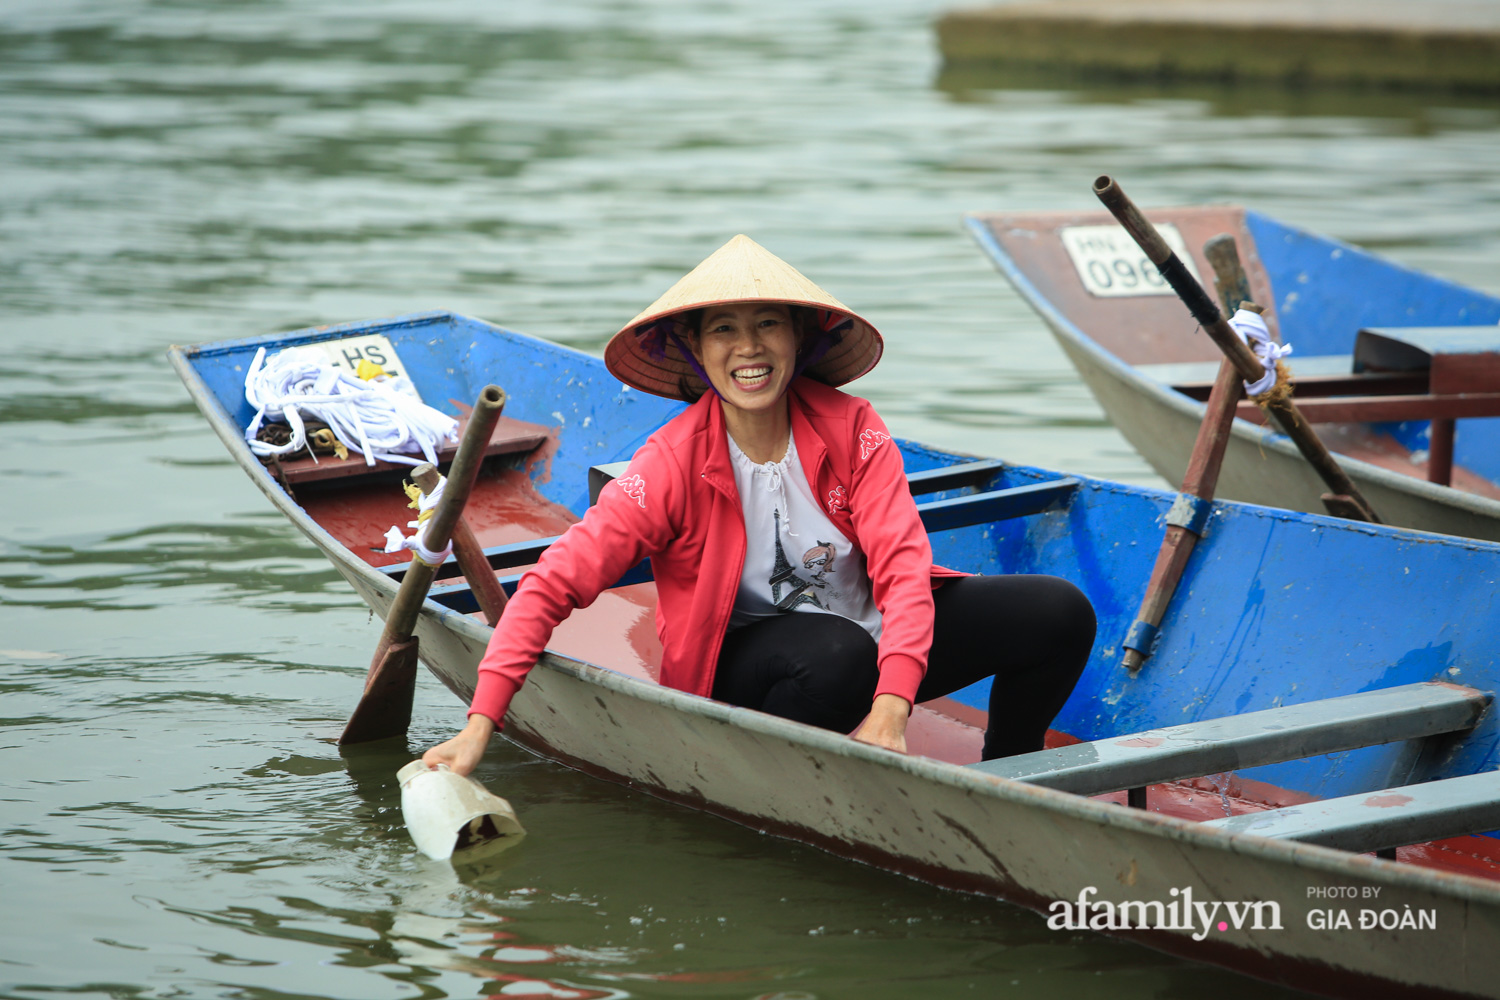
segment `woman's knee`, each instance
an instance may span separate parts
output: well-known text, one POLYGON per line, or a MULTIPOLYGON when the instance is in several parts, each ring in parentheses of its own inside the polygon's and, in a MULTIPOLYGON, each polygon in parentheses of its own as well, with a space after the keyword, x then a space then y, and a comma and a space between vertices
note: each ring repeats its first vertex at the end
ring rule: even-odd
POLYGON ((1027 673, 1040 669, 1076 681, 1093 647, 1097 624, 1094 609, 1087 596, 1071 582, 1052 575, 968 576, 942 589, 953 591, 945 596, 939 590, 939 634, 935 636, 933 660, 969 662, 994 662, 998 655, 1003 673, 1027 673))
POLYGON ((1095 610, 1086 594, 1072 582, 1059 577, 1049 576, 1042 578, 1049 582, 1050 596, 1058 621, 1065 627, 1081 635, 1086 635, 1091 643, 1098 625, 1095 610))
POLYGON ((1022 629, 1045 632, 1054 641, 1062 635, 1084 636, 1091 644, 1096 628, 1095 611, 1087 595, 1069 580, 1052 575, 1004 575, 960 578, 946 585, 935 593, 939 622, 951 622, 965 631, 991 629, 1022 629))
POLYGON ((1064 656, 1065 666, 1074 667, 1074 677, 1081 672, 1092 650, 1097 630, 1097 619, 1095 609, 1086 594, 1073 583, 1060 577, 1046 576, 1039 579, 1048 613, 1043 617, 1051 634, 1051 640, 1059 651, 1068 651, 1072 655, 1064 656))

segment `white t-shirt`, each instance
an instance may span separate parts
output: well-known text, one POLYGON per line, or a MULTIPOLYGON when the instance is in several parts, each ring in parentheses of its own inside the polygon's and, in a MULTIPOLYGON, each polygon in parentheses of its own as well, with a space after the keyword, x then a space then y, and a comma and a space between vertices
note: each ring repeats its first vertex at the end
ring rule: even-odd
POLYGON ((878 642, 882 627, 881 615, 874 606, 865 558, 861 550, 836 527, 817 502, 796 452, 794 438, 789 436, 787 451, 781 462, 756 465, 730 437, 729 448, 746 527, 747 549, 743 573, 729 624, 731 630, 761 619, 795 611, 834 613, 858 623, 878 642))

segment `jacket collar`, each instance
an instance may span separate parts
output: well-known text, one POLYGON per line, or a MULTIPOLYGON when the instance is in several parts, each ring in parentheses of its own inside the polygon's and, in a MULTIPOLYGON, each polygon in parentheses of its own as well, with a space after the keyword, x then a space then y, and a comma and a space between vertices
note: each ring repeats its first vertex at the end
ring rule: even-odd
MULTIPOLYGON (((722 405, 718 397, 706 394, 693 405, 706 409, 707 445, 699 474, 710 485, 735 502, 740 502, 728 446, 728 435, 722 405)), ((808 380, 800 378, 793 382, 787 393, 791 428, 800 460, 809 483, 817 486, 820 467, 828 461, 827 449, 821 437, 813 427, 811 418, 819 412, 815 402, 807 398, 803 388, 808 380)))
POLYGON ((810 418, 817 411, 799 390, 807 380, 799 379, 794 382, 788 393, 791 427, 797 450, 808 482, 817 492, 820 467, 828 461, 827 449, 822 438, 813 427, 810 418))
POLYGON ((703 463, 699 471, 701 477, 711 486, 736 503, 740 502, 728 446, 727 424, 724 417, 721 400, 715 395, 706 392, 694 405, 706 409, 706 429, 707 437, 703 463))

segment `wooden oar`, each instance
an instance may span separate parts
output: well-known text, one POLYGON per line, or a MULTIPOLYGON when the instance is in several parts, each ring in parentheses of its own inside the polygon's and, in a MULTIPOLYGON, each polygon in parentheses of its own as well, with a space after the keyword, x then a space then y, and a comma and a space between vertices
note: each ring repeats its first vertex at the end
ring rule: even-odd
MULTIPOLYGON (((367 676, 364 692, 339 741, 340 746, 404 735, 409 727, 416 675, 418 641, 412 632, 438 567, 414 557, 386 617, 384 628, 367 676)), ((503 409, 506 393, 492 384, 481 391, 453 461, 442 498, 425 531, 425 543, 432 552, 446 548, 475 481, 489 441, 503 409)))
MULTIPOLYGON (((1193 316, 1225 354, 1242 380, 1253 383, 1264 375, 1265 368, 1240 336, 1231 328, 1221 312, 1156 230, 1112 178, 1101 175, 1094 183, 1095 194, 1133 238, 1186 305, 1193 316)), ((1379 519, 1349 476, 1345 473, 1298 410, 1289 393, 1275 391, 1278 386, 1256 398, 1332 491, 1321 498, 1330 513, 1347 518, 1379 523, 1379 519)))
MULTIPOLYGON (((1181 486, 1181 492, 1168 515, 1168 525, 1141 607, 1123 642, 1122 664, 1134 674, 1151 655, 1161 622, 1194 547, 1204 531, 1243 384, 1231 362, 1227 358, 1221 362, 1181 486)), ((1227 312, 1233 302, 1258 310, 1249 300, 1249 288, 1232 236, 1225 234, 1209 239, 1204 250, 1215 270, 1218 290, 1227 312)))

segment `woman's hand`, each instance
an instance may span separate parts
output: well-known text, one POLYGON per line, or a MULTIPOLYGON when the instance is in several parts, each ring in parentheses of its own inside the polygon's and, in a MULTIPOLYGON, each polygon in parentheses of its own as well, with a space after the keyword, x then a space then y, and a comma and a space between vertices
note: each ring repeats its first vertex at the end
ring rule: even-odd
POLYGON ((446 764, 454 773, 466 775, 472 772, 479 762, 496 727, 494 722, 484 715, 473 714, 468 717, 467 725, 457 736, 428 750, 423 754, 422 759, 430 769, 435 769, 438 764, 446 764))
POLYGON ((906 750, 905 732, 911 706, 905 699, 893 694, 881 694, 874 699, 870 713, 853 735, 854 740, 882 747, 904 754, 906 750))

